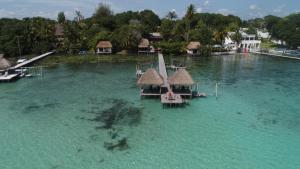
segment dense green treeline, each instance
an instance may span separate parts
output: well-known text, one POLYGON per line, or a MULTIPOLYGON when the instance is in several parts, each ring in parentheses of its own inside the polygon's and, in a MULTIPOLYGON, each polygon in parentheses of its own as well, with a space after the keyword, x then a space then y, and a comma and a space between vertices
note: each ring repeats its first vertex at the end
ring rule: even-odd
POLYGON ((267 29, 270 34, 271 34, 272 38, 285 41, 286 42, 288 47, 292 49, 294 49, 300 46, 300 13, 296 13, 282 18, 280 17, 270 15, 266 16, 263 18, 258 18, 250 20, 246 22, 245 21, 245 26, 252 28, 267 29))
POLYGON ((0 19, 0 52, 12 57, 19 56, 18 39, 20 43, 20 49, 22 54, 39 54, 52 49, 56 49, 60 52, 67 53, 77 53, 81 50, 90 51, 94 51, 98 41, 103 40, 108 40, 112 42, 114 52, 118 52, 124 50, 135 52, 142 37, 148 38, 150 32, 161 32, 163 39, 161 42, 155 43, 154 46, 162 48, 164 53, 171 54, 179 54, 184 52, 186 46, 189 41, 200 41, 202 45, 203 51, 208 50, 214 44, 222 44, 229 31, 238 33, 232 38, 235 42, 239 42, 241 38, 238 32, 241 27, 250 27, 249 31, 259 28, 265 28, 276 38, 285 40, 291 48, 299 47, 299 26, 300 14, 293 14, 284 18, 272 16, 266 16, 265 18, 242 21, 239 17, 231 15, 225 16, 220 14, 202 13, 197 13, 194 5, 190 5, 187 9, 185 16, 179 19, 175 11, 171 11, 162 19, 151 10, 145 10, 137 12, 129 11, 115 14, 108 5, 101 3, 91 17, 86 18, 78 11, 75 12, 75 18, 71 20, 67 19, 62 11, 58 15, 57 21, 39 17, 19 19, 8 19, 6 18, 0 19), (55 25, 59 23, 63 28, 64 34, 60 37, 55 36, 55 25))

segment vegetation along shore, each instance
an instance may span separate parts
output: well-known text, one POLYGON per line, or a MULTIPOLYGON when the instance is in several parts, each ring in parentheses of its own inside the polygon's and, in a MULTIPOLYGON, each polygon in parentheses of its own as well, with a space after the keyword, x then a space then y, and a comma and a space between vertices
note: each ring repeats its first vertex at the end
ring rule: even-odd
MULTIPOLYGON (((76 11, 74 19, 70 20, 66 18, 64 12, 60 12, 56 20, 39 17, 15 19, 4 18, 0 19, 0 52, 5 54, 5 57, 17 57, 21 55, 36 54, 40 54, 54 49, 62 55, 67 54, 98 53, 104 52, 108 49, 109 53, 120 53, 124 54, 133 53, 137 53, 139 49, 139 44, 143 38, 151 39, 150 43, 154 53, 163 49, 163 53, 169 55, 177 55, 186 53, 186 46, 191 42, 200 42, 201 51, 197 54, 206 56, 215 51, 220 51, 216 45, 224 45, 226 37, 230 37, 235 44, 241 43, 242 37, 240 30, 242 28, 248 28, 244 31, 249 34, 253 34, 257 36, 257 30, 262 30, 268 32, 272 38, 284 42, 287 48, 296 49, 300 44, 300 14, 296 13, 282 18, 270 15, 265 17, 248 20, 242 20, 239 16, 208 13, 197 13, 194 5, 189 5, 183 18, 179 18, 175 11, 171 11, 163 18, 161 18, 151 10, 135 11, 128 11, 115 14, 108 4, 100 3, 93 15, 89 18, 85 18, 80 11, 76 11), (101 52, 98 47, 100 41, 109 43, 107 48, 103 48, 101 52)), ((279 46, 267 38, 263 40, 262 46, 267 48, 277 46, 279 46)), ((62 58, 54 57, 58 61, 66 60, 71 62, 71 57, 62 58)), ((107 57, 102 57, 101 60, 114 60, 107 57)), ((127 56, 119 60, 130 60, 127 56)))

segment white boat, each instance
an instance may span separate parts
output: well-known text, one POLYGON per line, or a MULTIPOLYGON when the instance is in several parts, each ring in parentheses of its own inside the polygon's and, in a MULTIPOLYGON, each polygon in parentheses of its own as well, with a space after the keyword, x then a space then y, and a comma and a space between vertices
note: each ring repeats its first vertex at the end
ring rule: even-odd
POLYGON ((24 58, 22 59, 17 60, 17 64, 23 63, 24 62, 28 60, 24 58))

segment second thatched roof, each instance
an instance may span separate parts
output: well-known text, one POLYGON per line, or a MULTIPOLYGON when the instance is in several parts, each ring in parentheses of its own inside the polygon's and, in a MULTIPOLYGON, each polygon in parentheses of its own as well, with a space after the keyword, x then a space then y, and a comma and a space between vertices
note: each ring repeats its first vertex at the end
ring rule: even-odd
POLYGON ((195 84, 195 83, 191 76, 186 70, 187 69, 178 69, 172 76, 168 78, 168 81, 170 85, 180 85, 189 86, 195 84))
POLYGON ((195 50, 200 48, 201 46, 200 42, 190 42, 187 47, 187 49, 191 50, 195 50))
POLYGON ((97 45, 97 48, 112 48, 112 45, 110 41, 99 41, 97 45))
POLYGON ((64 28, 62 24, 55 24, 55 33, 54 31, 55 36, 64 36, 64 28))
POLYGON ((9 68, 11 65, 9 61, 3 57, 3 54, 0 54, 0 70, 3 70, 9 68))
POLYGON ((151 68, 152 69, 148 69, 139 79, 137 83, 139 86, 148 85, 155 85, 160 86, 164 84, 162 83, 164 83, 162 78, 157 72, 155 69, 151 68))
POLYGON ((142 38, 138 47, 141 48, 148 48, 150 44, 148 39, 143 38, 143 40, 142 38))

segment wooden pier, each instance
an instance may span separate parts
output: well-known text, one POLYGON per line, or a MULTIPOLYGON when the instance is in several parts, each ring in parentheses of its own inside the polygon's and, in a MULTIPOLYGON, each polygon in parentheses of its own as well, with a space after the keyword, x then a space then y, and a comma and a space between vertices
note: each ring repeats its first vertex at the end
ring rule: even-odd
POLYGON ((34 62, 44 58, 54 53, 56 51, 51 51, 53 52, 49 52, 33 58, 22 63, 18 64, 13 67, 9 68, 12 70, 18 69, 22 67, 26 66, 33 63, 34 62))
POLYGON ((160 54, 162 53, 158 54, 159 68, 159 74, 162 76, 164 84, 163 87, 167 88, 168 90, 169 91, 165 94, 161 94, 161 103, 164 105, 181 105, 185 103, 180 94, 175 94, 173 93, 169 83, 168 81, 168 77, 166 69, 166 65, 162 54, 160 54))
POLYGON ((48 52, 39 56, 35 57, 31 59, 16 65, 5 70, 0 70, 0 82, 11 82, 20 78, 26 76, 25 71, 26 69, 30 73, 29 76, 40 75, 42 75, 42 67, 24 67, 31 64, 50 55, 54 53, 56 51, 51 51, 53 52, 48 52), (38 72, 40 73, 37 73, 38 72))
POLYGON ((250 53, 263 55, 267 56, 278 57, 290 59, 293 59, 300 60, 300 57, 288 56, 289 55, 277 54, 271 53, 257 52, 250 52, 250 53))
POLYGON ((20 74, 8 74, 10 75, 6 75, 0 76, 0 82, 10 82, 15 80, 19 78, 20 74))

